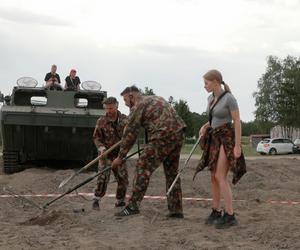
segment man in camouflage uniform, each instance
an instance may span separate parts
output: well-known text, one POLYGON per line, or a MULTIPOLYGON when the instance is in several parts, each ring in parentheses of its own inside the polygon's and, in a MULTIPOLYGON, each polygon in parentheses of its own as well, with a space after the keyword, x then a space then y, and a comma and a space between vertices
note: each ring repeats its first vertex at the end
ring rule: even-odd
MULTIPOLYGON (((151 174, 162 162, 163 164, 166 180, 166 191, 170 187, 178 172, 179 161, 181 148, 184 140, 184 132, 186 125, 178 115, 171 105, 161 97, 155 96, 142 96, 136 87, 132 86, 125 89, 121 94, 123 96, 125 103, 131 110, 130 114, 128 118, 128 123, 124 131, 118 157, 112 162, 112 167, 116 168, 122 163, 122 159, 128 152, 133 145, 138 135, 140 127, 144 127, 148 135, 148 141, 137 163, 133 186, 132 194, 128 204, 122 211, 115 214, 117 216, 126 216, 139 213, 139 207, 147 189, 151 174)), ((168 217, 179 218, 183 218, 181 183, 179 178, 177 182, 167 199, 169 212, 168 217)))
MULTIPOLYGON (((100 117, 97 121, 93 136, 93 139, 100 155, 102 153, 120 140, 122 136, 124 128, 126 124, 127 120, 127 116, 118 111, 118 103, 115 97, 109 97, 103 102, 106 115, 100 117)), ((113 169, 113 172, 118 184, 116 193, 116 197, 117 201, 115 205, 117 207, 126 206, 124 201, 128 184, 128 174, 126 169, 125 164, 121 164, 117 168, 113 169)), ((105 195, 110 176, 110 170, 106 171, 98 177, 97 184, 94 195, 93 204, 93 208, 97 210, 99 209, 99 202, 101 198, 105 195)), ((106 159, 100 160, 98 166, 99 171, 105 168, 117 157, 119 152, 119 148, 118 148, 109 153, 106 159)))

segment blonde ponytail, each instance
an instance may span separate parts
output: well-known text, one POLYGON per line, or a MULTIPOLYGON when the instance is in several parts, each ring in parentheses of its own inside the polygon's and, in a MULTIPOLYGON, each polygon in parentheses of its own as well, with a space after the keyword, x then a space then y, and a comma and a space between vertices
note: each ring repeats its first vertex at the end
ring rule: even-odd
POLYGON ((231 91, 229 85, 224 82, 223 80, 222 73, 221 75, 220 71, 214 69, 209 71, 203 76, 204 78, 205 79, 211 81, 215 80, 221 84, 224 85, 224 90, 230 92, 231 94, 231 91))
POLYGON ((224 85, 224 90, 231 93, 231 90, 228 84, 227 84, 223 81, 222 80, 221 84, 224 85))

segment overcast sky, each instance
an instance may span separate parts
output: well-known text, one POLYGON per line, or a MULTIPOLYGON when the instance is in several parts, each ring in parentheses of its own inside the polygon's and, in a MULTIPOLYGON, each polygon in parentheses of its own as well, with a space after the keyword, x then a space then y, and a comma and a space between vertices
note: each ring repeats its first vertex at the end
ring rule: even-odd
POLYGON ((191 110, 200 113, 205 111, 208 94, 204 91, 202 75, 208 70, 215 68, 221 71, 225 80, 230 86, 239 103, 242 121, 254 120, 254 101, 252 94, 257 88, 257 81, 266 69, 266 57, 271 54, 282 58, 288 55, 300 56, 300 0, 271 0, 267 1, 249 0, 211 0, 207 1, 195 0, 105 0, 56 0, 47 1, 33 0, 0 0, 0 59, 1 91, 8 95, 20 76, 31 76, 38 80, 40 87, 44 82, 44 75, 50 71, 51 64, 57 64, 59 74, 63 80, 72 68, 76 68, 81 81, 96 80, 102 84, 102 90, 107 91, 109 96, 117 96, 121 104, 121 111, 128 112, 118 94, 127 86, 135 83, 140 88, 147 86, 153 89, 156 94, 168 98, 171 94, 176 100, 183 99, 187 101, 191 110))

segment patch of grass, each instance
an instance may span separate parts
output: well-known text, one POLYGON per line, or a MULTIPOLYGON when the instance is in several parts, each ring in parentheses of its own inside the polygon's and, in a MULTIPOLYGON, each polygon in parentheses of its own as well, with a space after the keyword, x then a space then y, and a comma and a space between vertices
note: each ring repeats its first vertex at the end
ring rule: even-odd
MULTIPOLYGON (((241 139, 242 146, 243 150, 245 156, 256 156, 260 155, 256 152, 256 149, 252 147, 250 142, 249 137, 243 136, 241 139)), ((189 154, 193 146, 193 144, 185 144, 182 148, 181 154, 189 154)), ((195 151, 194 154, 202 154, 202 151, 199 146, 198 146, 195 151)))
POLYGON ((250 138, 247 136, 242 136, 241 141, 243 152, 245 156, 258 156, 259 154, 257 153, 255 148, 253 148, 250 142, 250 138))
MULTIPOLYGON (((181 151, 181 154, 190 154, 191 151, 194 145, 195 144, 184 144, 181 151)), ((202 150, 201 150, 199 145, 198 145, 194 153, 195 154, 199 155, 202 154, 202 150)))
MULTIPOLYGON (((250 137, 243 136, 241 139, 242 146, 243 150, 245 156, 259 156, 259 154, 257 153, 255 148, 252 148, 249 138, 250 137)), ((187 144, 187 143, 183 145, 181 152, 181 154, 189 154, 191 151, 194 144, 187 144)), ((200 155, 202 154, 202 150, 201 150, 199 145, 198 145, 194 153, 194 155, 200 155)), ((129 154, 134 152, 138 150, 137 145, 136 143, 130 151, 129 154)), ((144 145, 139 146, 142 148, 143 146, 144 145)))
POLYGON ((253 148, 250 144, 248 145, 242 145, 244 155, 247 156, 258 156, 259 154, 257 153, 255 148, 253 148))

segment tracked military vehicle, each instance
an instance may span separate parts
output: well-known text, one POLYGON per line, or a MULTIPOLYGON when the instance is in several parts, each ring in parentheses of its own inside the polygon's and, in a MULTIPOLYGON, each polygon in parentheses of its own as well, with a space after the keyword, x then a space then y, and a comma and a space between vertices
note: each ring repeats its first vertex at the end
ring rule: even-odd
POLYGON ((97 151, 93 143, 92 136, 96 122, 100 115, 104 115, 102 101, 108 94, 104 91, 100 91, 101 85, 96 82, 86 82, 82 83, 83 90, 75 91, 65 91, 61 89, 46 89, 42 87, 37 87, 37 82, 34 78, 25 77, 19 79, 10 96, 6 96, 2 98, 3 104, 1 110, 1 115, 0 119, 1 123, 3 158, 4 173, 13 173, 22 170, 27 162, 54 161, 79 161, 83 163, 87 163, 97 156, 97 151))

